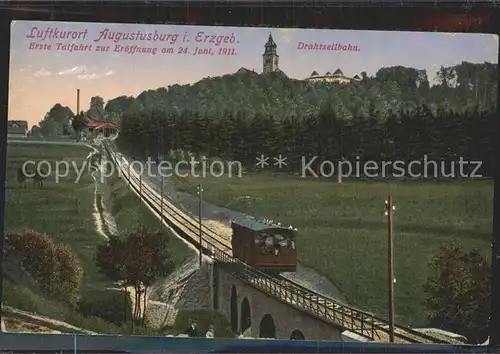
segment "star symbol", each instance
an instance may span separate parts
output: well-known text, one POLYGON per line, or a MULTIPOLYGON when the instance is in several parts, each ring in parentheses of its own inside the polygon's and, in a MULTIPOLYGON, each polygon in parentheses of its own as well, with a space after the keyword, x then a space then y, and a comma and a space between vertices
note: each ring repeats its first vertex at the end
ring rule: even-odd
POLYGON ((269 165, 269 163, 267 162, 269 158, 264 156, 265 155, 261 155, 258 157, 256 157, 257 163, 256 162, 256 167, 261 168, 263 168, 269 165))
POLYGON ((279 167, 280 168, 287 165, 287 163, 285 162, 287 159, 288 158, 284 157, 280 154, 277 158, 275 156, 274 158, 275 162, 274 165, 279 167))

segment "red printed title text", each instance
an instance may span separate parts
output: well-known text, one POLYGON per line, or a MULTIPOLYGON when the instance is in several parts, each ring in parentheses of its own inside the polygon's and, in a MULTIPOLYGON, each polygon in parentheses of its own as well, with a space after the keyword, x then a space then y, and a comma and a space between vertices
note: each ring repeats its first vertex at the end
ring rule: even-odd
POLYGON ((190 37, 189 33, 167 33, 156 30, 148 33, 140 30, 131 32, 119 31, 112 31, 107 28, 100 31, 94 38, 90 38, 88 29, 75 31, 51 27, 44 28, 32 27, 26 37, 29 41, 28 49, 38 51, 59 51, 75 53, 86 52, 100 52, 130 54, 148 54, 210 56, 238 56, 237 49, 238 41, 234 33, 222 35, 199 31, 190 37))

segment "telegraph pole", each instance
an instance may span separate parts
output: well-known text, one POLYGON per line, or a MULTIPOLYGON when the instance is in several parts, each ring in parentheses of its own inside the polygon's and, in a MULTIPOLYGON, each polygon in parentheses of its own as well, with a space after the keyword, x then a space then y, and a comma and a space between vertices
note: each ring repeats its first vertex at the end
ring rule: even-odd
POLYGON ((341 159, 339 164, 337 181, 339 184, 342 183, 342 176, 343 178, 342 171, 342 164, 344 160, 343 151, 343 134, 342 125, 340 125, 340 148, 340 153, 341 159))
POLYGON ((202 184, 199 184, 197 188, 197 193, 199 197, 199 203, 198 207, 199 215, 199 241, 200 245, 199 246, 199 265, 201 269, 202 263, 202 195, 203 191, 202 184))
POLYGON ((160 202, 161 206, 160 223, 160 230, 163 230, 163 205, 164 187, 164 176, 162 176, 161 179, 161 200, 160 202))
POLYGON ((394 274, 394 256, 393 227, 393 213, 395 209, 391 195, 389 195, 386 204, 387 210, 384 214, 387 216, 388 228, 388 286, 389 308, 389 328, 390 342, 394 342, 394 285, 395 281, 394 274))

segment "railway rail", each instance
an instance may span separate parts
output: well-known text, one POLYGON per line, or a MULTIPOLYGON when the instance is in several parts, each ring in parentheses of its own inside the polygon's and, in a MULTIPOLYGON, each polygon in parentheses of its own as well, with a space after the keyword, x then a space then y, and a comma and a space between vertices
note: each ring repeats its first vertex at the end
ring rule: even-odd
MULTIPOLYGON (((164 197, 162 201, 160 196, 130 165, 127 161, 117 154, 113 145, 108 142, 103 142, 103 146, 113 162, 118 168, 123 178, 151 208, 155 210, 166 223, 182 237, 197 247, 201 247, 203 253, 211 257, 215 262, 220 267, 242 281, 288 305, 324 321, 338 326, 371 340, 382 342, 389 342, 389 322, 372 314, 344 304, 308 289, 301 285, 282 276, 271 276, 253 268, 232 256, 231 243, 206 226, 202 224, 202 236, 200 241, 199 221, 188 215, 175 206, 170 198, 164 197)), ((401 343, 421 343, 447 344, 451 342, 395 324, 395 341, 401 343)))

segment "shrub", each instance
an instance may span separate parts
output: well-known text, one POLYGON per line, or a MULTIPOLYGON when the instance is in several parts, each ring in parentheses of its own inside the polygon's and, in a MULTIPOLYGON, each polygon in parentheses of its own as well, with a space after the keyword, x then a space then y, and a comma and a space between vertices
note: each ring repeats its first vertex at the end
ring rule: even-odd
POLYGON ((79 305, 79 311, 85 316, 93 316, 98 317, 115 324, 121 324, 129 322, 132 318, 132 304, 130 294, 123 291, 111 290, 95 290, 84 293, 79 305))
POLYGON ((68 246, 60 244, 55 244, 56 255, 55 260, 58 269, 57 273, 58 277, 54 287, 54 292, 61 301, 71 307, 76 307, 79 301, 80 293, 80 287, 83 275, 83 271, 79 264, 77 257, 72 252, 68 246))
POLYGON ((431 270, 425 289, 427 295, 426 302, 430 312, 430 319, 431 325, 453 331, 466 336, 471 343, 481 343, 487 338, 490 309, 490 295, 491 269, 486 259, 476 249, 466 253, 457 244, 446 247, 442 247, 440 252, 430 264, 431 270))
POLYGON ((52 296, 71 307, 75 307, 78 303, 79 293, 83 272, 77 257, 73 253, 67 246, 54 243, 50 237, 44 234, 29 230, 19 232, 9 232, 6 236, 5 241, 7 251, 14 253, 28 273, 38 282, 45 293, 52 296))
POLYGON ((22 264, 26 271, 34 277, 46 293, 52 294, 52 288, 55 283, 58 276, 57 271, 55 249, 52 241, 47 235, 28 230, 21 232, 11 232, 6 235, 6 245, 9 251, 13 251, 22 264))

